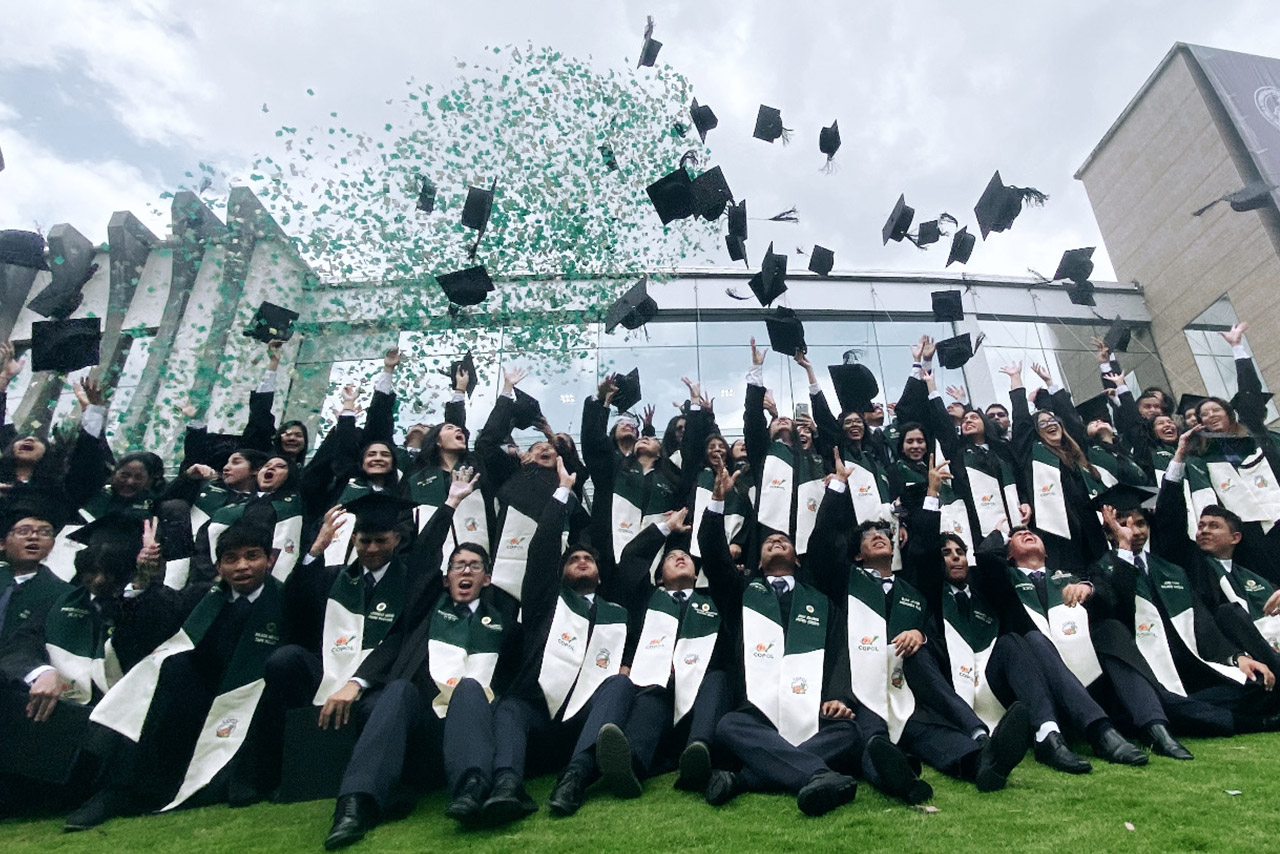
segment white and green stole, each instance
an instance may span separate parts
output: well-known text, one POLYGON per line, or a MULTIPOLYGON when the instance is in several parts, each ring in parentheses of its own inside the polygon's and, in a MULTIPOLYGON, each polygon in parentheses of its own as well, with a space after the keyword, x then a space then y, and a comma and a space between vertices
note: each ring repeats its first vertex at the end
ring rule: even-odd
POLYGON ((1265 613, 1264 606, 1275 590, 1269 582, 1247 569, 1234 565, 1230 573, 1217 559, 1209 558, 1211 565, 1217 573, 1220 587, 1227 599, 1238 604, 1246 611, 1261 635, 1273 649, 1280 653, 1280 615, 1270 616, 1265 613))
POLYGON ((356 562, 342 569, 337 575, 331 587, 327 601, 321 639, 322 678, 313 701, 317 705, 323 705, 330 696, 349 682, 362 662, 384 638, 403 609, 407 580, 407 570, 401 561, 393 559, 375 588, 372 600, 366 611, 365 598, 364 569, 356 562))
POLYGON ((611 508, 612 540, 615 561, 620 559, 624 548, 648 525, 662 520, 663 512, 651 512, 654 494, 658 487, 657 479, 662 476, 658 462, 646 473, 637 460, 631 457, 615 477, 611 508))
POLYGON ((619 673, 626 639, 627 610, 596 596, 596 619, 593 627, 589 617, 591 602, 577 593, 562 587, 545 644, 538 679, 550 714, 554 719, 563 706, 562 720, 570 720, 584 707, 599 686, 609 677, 619 673))
MULTIPOLYGON (((276 519, 273 531, 273 550, 276 554, 271 574, 275 579, 282 582, 288 578, 300 558, 300 542, 303 524, 301 499, 296 492, 290 491, 280 497, 270 499, 276 519)), ((207 529, 211 562, 216 563, 216 545, 223 532, 242 517, 252 501, 226 505, 214 512, 207 529)))
POLYGON ((492 679, 503 643, 504 627, 501 613, 482 599, 470 618, 463 620, 453 611, 450 595, 446 591, 437 602, 430 619, 428 646, 428 669, 439 693, 432 700, 432 709, 439 718, 445 717, 454 689, 462 679, 469 678, 480 684, 489 700, 493 700, 492 679))
POLYGON ((94 686, 104 695, 124 675, 108 637, 96 637, 94 613, 90 592, 85 587, 77 587, 67 593, 55 604, 46 618, 45 631, 45 645, 49 662, 69 685, 58 699, 84 706, 92 701, 94 686))
POLYGON ((900 576, 896 577, 888 599, 879 580, 858 566, 849 569, 847 628, 853 692, 864 705, 885 720, 891 741, 897 742, 915 707, 915 700, 903 672, 904 659, 897 655, 891 640, 900 633, 911 629, 922 630, 924 614, 924 597, 900 576))
MULTIPOLYGON (((453 523, 445 539, 442 554, 441 573, 447 572, 448 556, 459 543, 470 542, 489 548, 490 538, 486 500, 481 490, 477 489, 461 501, 454 513, 453 523)), ((410 498, 419 505, 413 509, 416 529, 420 534, 434 513, 447 500, 451 474, 438 467, 424 469, 417 473, 410 482, 410 498)))
POLYGON ((1063 571, 1045 572, 1046 609, 1041 606, 1034 584, 1029 577, 1018 568, 1010 566, 1007 571, 1020 601, 1032 622, 1053 644, 1067 666, 1083 685, 1088 686, 1101 675, 1102 670, 1092 643, 1087 615, 1083 607, 1069 607, 1062 602, 1062 590, 1066 585, 1079 582, 1075 575, 1063 571))
POLYGON ((808 544, 815 526, 817 516, 826 488, 826 474, 818 457, 799 448, 796 452, 795 478, 796 482, 796 520, 794 541, 797 555, 807 554, 808 544))
POLYGON ((780 441, 771 440, 760 472, 757 511, 757 523, 769 530, 791 534, 791 513, 795 472, 795 459, 792 447, 780 441))
POLYGON ((1197 515, 1208 504, 1218 503, 1240 516, 1243 521, 1261 523, 1265 533, 1280 519, 1280 486, 1262 449, 1258 448, 1236 467, 1219 453, 1192 458, 1187 468, 1193 505, 1197 515))
POLYGON ((989 728, 994 729, 1004 714, 1005 709, 993 692, 985 672, 998 636, 1000 627, 997 618, 988 611, 986 605, 976 594, 974 587, 969 585, 970 609, 967 617, 960 612, 954 595, 944 591, 942 598, 943 628, 951 671, 949 675, 955 691, 989 728))
POLYGON ((792 592, 788 631, 784 632, 777 594, 761 580, 754 580, 743 593, 742 628, 743 656, 747 698, 777 729, 780 735, 793 745, 799 745, 817 733, 820 720, 829 601, 825 594, 797 582, 792 592))
MULTIPOLYGON (((231 491, 212 483, 204 486, 200 491, 190 510, 190 528, 194 538, 201 528, 211 521, 214 514, 228 503, 232 495, 231 491)), ((189 578, 191 557, 183 557, 166 561, 164 585, 172 589, 181 590, 187 585, 189 578)))
POLYGON ((1012 526, 1019 521, 1018 510, 1020 503, 1015 479, 1006 470, 1006 464, 992 451, 988 452, 996 459, 1001 474, 1000 479, 977 467, 968 464, 971 453, 976 454, 979 450, 967 445, 962 455, 978 522, 980 535, 984 538, 999 527, 1000 522, 1006 521, 1012 526))
MULTIPOLYGON (((692 527, 690 549, 690 555, 700 558, 701 554, 698 537, 703 514, 712 500, 715 473, 710 468, 704 468, 699 473, 695 490, 694 513, 691 523, 692 527)), ((745 522, 747 509, 744 505, 744 497, 735 489, 729 492, 725 498, 724 524, 726 541, 731 542, 740 532, 745 522)), ((699 586, 705 586, 700 573, 699 586)))
POLYGON ((1187 692, 1175 665, 1165 627, 1156 604, 1157 598, 1164 606, 1175 632, 1191 653, 1200 661, 1223 676, 1241 684, 1246 680, 1244 674, 1237 668, 1206 660, 1200 654, 1195 633, 1193 602, 1189 582, 1182 567, 1151 555, 1143 555, 1147 568, 1146 574, 1135 566, 1129 570, 1135 573, 1135 638, 1137 647, 1161 684, 1172 693, 1186 697, 1187 692))
POLYGON ((522 593, 522 587, 527 565, 529 544, 537 528, 537 519, 530 517, 508 503, 500 534, 493 549, 493 571, 490 583, 519 600, 522 593))
MULTIPOLYGON (((1069 539, 1071 535, 1064 493, 1061 481, 1060 459, 1038 439, 1033 446, 1032 476, 1033 496, 1036 527, 1045 532, 1069 539)), ((1106 488, 1103 483, 1084 469, 1079 469, 1090 497, 1095 497, 1106 488)))
MULTIPOLYGON (((198 737, 194 753, 176 797, 163 810, 176 808, 209 783, 234 757, 245 740, 264 685, 265 661, 279 646, 283 600, 280 583, 268 578, 249 616, 198 737)), ((135 742, 139 740, 166 658, 195 650, 224 607, 229 606, 228 588, 221 582, 215 584, 186 620, 181 629, 130 670, 99 702, 89 718, 135 742)))
POLYGON ((635 685, 664 687, 674 678, 674 723, 678 723, 692 708, 714 650, 721 619, 709 595, 691 590, 683 621, 680 616, 680 608, 666 589, 656 589, 651 597, 630 671, 630 678, 635 685))
POLYGON ((862 457, 852 457, 847 450, 842 450, 842 458, 852 469, 848 482, 848 490, 857 523, 890 518, 892 513, 888 505, 888 480, 879 467, 869 468, 864 464, 862 457))
MULTIPOLYGON (((938 497, 940 508, 939 533, 952 533, 961 538, 966 545, 968 561, 971 566, 976 565, 974 542, 970 528, 970 522, 966 503, 954 490, 949 483, 944 482, 939 491, 938 497)), ((917 471, 903 461, 898 461, 897 468, 904 484, 927 484, 927 475, 917 471)), ((935 461, 945 461, 946 457, 942 452, 941 445, 935 441, 935 461)))

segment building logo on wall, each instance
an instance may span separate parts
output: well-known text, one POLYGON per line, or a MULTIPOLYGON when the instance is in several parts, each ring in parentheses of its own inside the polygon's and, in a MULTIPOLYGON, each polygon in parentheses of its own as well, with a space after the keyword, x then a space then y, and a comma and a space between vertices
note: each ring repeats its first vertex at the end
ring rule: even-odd
POLYGON ((1258 87, 1254 94, 1255 105, 1265 119, 1278 130, 1280 130, 1280 87, 1272 86, 1258 87))

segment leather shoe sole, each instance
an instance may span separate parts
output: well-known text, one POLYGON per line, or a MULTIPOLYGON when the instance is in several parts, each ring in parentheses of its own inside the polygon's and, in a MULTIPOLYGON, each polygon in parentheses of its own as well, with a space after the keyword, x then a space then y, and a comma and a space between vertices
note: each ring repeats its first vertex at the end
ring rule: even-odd
POLYGON ((866 748, 871 763, 879 775, 883 792, 888 796, 898 798, 910 805, 917 805, 932 798, 933 790, 929 784, 917 776, 904 754, 886 738, 882 736, 876 736, 869 741, 866 748))
POLYGON ((637 798, 643 793, 643 786, 634 771, 632 749, 625 734, 616 724, 604 724, 597 737, 596 748, 596 759, 604 785, 617 797, 627 799, 637 798))
POLYGON ((704 791, 710 779, 712 768, 710 752, 706 744, 699 742, 693 742, 682 753, 679 760, 679 772, 674 785, 676 789, 687 791, 704 791))
POLYGON ((826 772, 816 776, 799 791, 796 804, 805 815, 815 817, 823 815, 854 800, 857 792, 857 781, 852 778, 832 772, 826 772))

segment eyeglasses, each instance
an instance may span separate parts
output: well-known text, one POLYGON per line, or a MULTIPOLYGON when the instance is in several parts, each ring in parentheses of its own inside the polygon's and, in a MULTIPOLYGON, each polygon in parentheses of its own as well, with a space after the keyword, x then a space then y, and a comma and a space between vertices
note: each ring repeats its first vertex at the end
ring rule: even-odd
POLYGON ((449 566, 449 571, 454 572, 463 573, 478 574, 484 572, 484 562, 477 560, 463 562, 452 562, 449 566))
POLYGON ((44 539, 49 539, 54 537, 54 529, 50 526, 41 526, 37 527, 29 526, 19 526, 11 529, 11 533, 17 537, 24 538, 35 536, 44 539))

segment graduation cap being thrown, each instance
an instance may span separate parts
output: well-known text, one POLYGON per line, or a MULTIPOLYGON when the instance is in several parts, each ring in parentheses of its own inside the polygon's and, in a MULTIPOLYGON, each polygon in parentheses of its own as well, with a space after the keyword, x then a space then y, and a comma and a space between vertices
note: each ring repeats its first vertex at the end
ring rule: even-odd
POLYGON ((717 166, 704 172, 691 182, 690 188, 693 212, 710 222, 718 219, 733 200, 733 195, 724 177, 721 167, 717 166))
POLYGON ((698 132, 701 140, 705 142, 707 133, 718 126, 718 119, 710 107, 704 104, 699 104, 695 97, 690 111, 694 126, 698 132))
POLYGON ((458 375, 460 370, 466 370, 468 377, 465 393, 469 399, 478 385, 477 373, 472 353, 468 351, 461 360, 452 361, 447 369, 439 371, 443 375, 448 377, 452 388, 456 388, 458 375))
POLYGON ((642 278, 611 306, 606 316, 605 333, 611 333, 620 325, 629 330, 634 330, 653 319, 658 309, 657 303, 647 292, 647 278, 642 278))
POLYGON ((753 133, 754 138, 772 143, 781 137, 784 145, 789 143, 791 131, 783 126, 781 114, 779 109, 764 105, 760 105, 753 133))
POLYGON ((772 316, 767 317, 765 321, 771 349, 780 354, 793 357, 798 353, 806 350, 803 325, 792 310, 779 305, 772 316))
POLYGON ((879 387, 874 375, 865 365, 858 363, 848 363, 828 367, 829 374, 837 395, 842 412, 869 412, 872 408, 872 400, 879 392, 879 387))
POLYGON ((744 199, 739 202, 727 206, 729 232, 726 236, 726 244, 732 260, 747 263, 745 245, 748 235, 746 200, 744 199))
POLYGON ((963 367, 973 356, 985 338, 985 333, 979 333, 976 339, 971 339, 970 333, 966 333, 937 342, 935 351, 939 364, 945 369, 957 369, 963 367))
POLYGON ((682 165, 673 171, 648 186, 646 191, 664 226, 675 220, 687 218, 695 212, 691 178, 682 165))
POLYGON ((1099 493, 1092 501, 1094 508, 1100 511, 1105 506, 1111 506, 1119 513, 1126 513, 1140 508, 1147 509, 1154 509, 1158 491, 1152 487, 1140 486, 1119 482, 1099 493))
POLYGON ((540 423, 544 417, 538 400, 517 387, 513 390, 515 394, 515 403, 512 408, 512 423, 515 429, 529 429, 540 423))
POLYGON ((1266 181, 1255 181, 1247 184, 1241 189, 1225 194, 1204 206, 1192 212, 1192 216, 1199 217, 1220 202, 1227 202, 1234 212, 1245 212, 1259 209, 1265 207, 1277 186, 1266 181))
POLYGON ((463 226, 478 231, 476 239, 469 251, 469 257, 474 258, 480 241, 484 234, 490 218, 496 185, 496 178, 494 178, 489 189, 469 187, 467 198, 464 204, 461 219, 463 226))
POLYGON ((819 135, 819 151, 827 157, 826 162, 821 171, 828 173, 834 171, 835 167, 833 160, 841 144, 841 140, 837 121, 833 120, 832 126, 821 128, 819 135))
POLYGON ((44 256, 45 250, 45 239, 40 233, 18 230, 2 230, 0 234, 0 265, 6 264, 40 270, 50 270, 44 256))
POLYGON ((915 209, 905 204, 905 195, 901 193, 888 219, 882 229, 882 243, 886 245, 891 240, 899 243, 906 237, 914 217, 915 209))
POLYGON ((425 213, 430 213, 434 211, 437 189, 435 185, 429 178, 423 177, 416 204, 416 209, 425 213))
POLYGON ((1110 352, 1126 352, 1131 342, 1131 330, 1129 324, 1117 316, 1108 330, 1104 337, 1104 343, 1110 352))
POLYGON ((1081 420, 1086 426, 1092 422, 1100 420, 1112 423, 1110 404, 1110 396, 1104 392, 1076 405, 1076 410, 1081 420))
POLYGON ((953 236, 946 266, 950 266, 954 262, 965 264, 969 261, 976 243, 976 236, 968 232, 967 226, 958 230, 953 236))
POLYGON ((343 509, 355 515, 355 523, 352 529, 352 533, 371 533, 389 531, 395 529, 403 516, 407 515, 416 505, 413 501, 383 491, 367 493, 345 504, 343 509))
POLYGON ((654 27, 654 20, 652 16, 647 16, 647 21, 644 33, 642 46, 637 67, 653 67, 663 43, 652 38, 654 27))
POLYGON ((808 269, 820 276, 825 277, 829 275, 834 265, 834 251, 821 246, 815 245, 810 255, 808 269))
POLYGON ((977 203, 974 210, 984 241, 991 232, 1002 232, 1009 229, 1026 204, 1041 206, 1048 200, 1048 196, 1035 188, 1025 188, 1004 184, 997 169, 977 203))
POLYGON ((299 319, 299 313, 265 301, 257 308, 249 326, 242 332, 245 336, 254 338, 267 344, 274 340, 288 341, 293 333, 292 324, 299 319))
POLYGON ((46 371, 68 372, 99 364, 99 348, 102 335, 100 318, 80 318, 74 319, 39 321, 32 323, 31 365, 34 372, 46 371))
POLYGON ((768 306, 787 290, 785 280, 787 265, 787 255, 773 252, 773 243, 771 242, 762 262, 761 270, 753 276, 749 282, 749 286, 762 306, 768 306))
POLYGON ((938 322, 953 322, 963 320, 964 314, 962 302, 962 292, 957 290, 931 292, 931 303, 934 320, 938 322))
POLYGON ((437 276, 437 281, 451 303, 461 306, 472 306, 481 303, 494 288, 493 283, 484 266, 479 265, 465 269, 437 276))
POLYGON ((629 373, 617 375, 614 380, 617 390, 612 399, 612 404, 620 414, 630 409, 642 399, 642 395, 638 368, 633 368, 629 373))
POLYGON ((1053 276, 1053 281, 1060 281, 1069 280, 1073 282, 1080 282, 1087 281, 1094 268, 1094 264, 1091 259, 1096 247, 1086 247, 1065 251, 1053 276))

